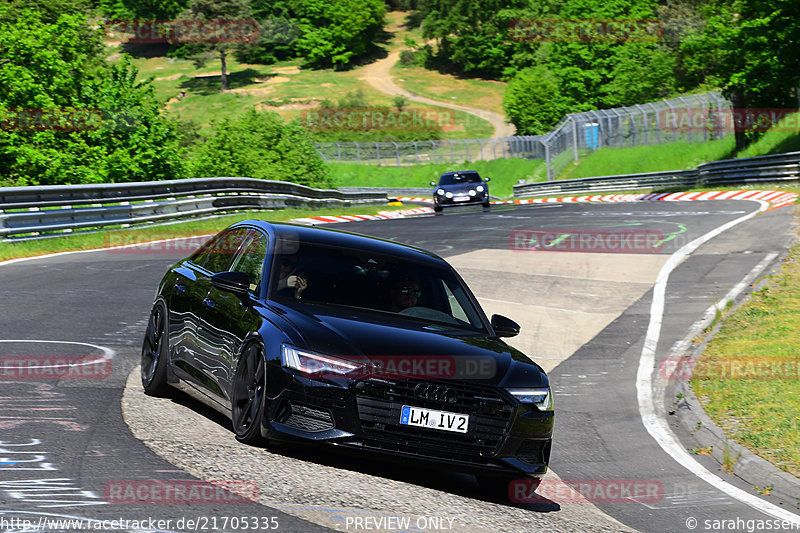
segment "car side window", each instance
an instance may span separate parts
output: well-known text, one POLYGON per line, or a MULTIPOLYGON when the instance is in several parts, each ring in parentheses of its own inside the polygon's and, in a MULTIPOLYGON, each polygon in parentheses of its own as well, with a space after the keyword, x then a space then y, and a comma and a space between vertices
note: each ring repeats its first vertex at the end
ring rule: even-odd
POLYGON ((248 275, 250 279, 250 290, 255 293, 260 285, 267 248, 268 241, 266 235, 256 230, 249 230, 245 245, 236 256, 229 270, 242 272, 248 275))
POLYGON ((235 228, 224 232, 219 235, 207 246, 196 253, 191 259, 196 265, 200 266, 213 273, 217 273, 227 271, 232 263, 234 256, 243 243, 249 230, 246 228, 235 228))

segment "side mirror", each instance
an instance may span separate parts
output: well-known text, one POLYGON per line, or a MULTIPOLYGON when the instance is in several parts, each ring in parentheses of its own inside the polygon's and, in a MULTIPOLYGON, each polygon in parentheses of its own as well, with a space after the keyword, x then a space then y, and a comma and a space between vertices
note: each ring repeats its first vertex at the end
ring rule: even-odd
POLYGON ((491 180, 491 178, 490 177, 486 177, 482 179, 486 182, 492 181, 491 180))
POLYGON ((222 272, 215 274, 211 277, 211 285, 216 288, 239 295, 243 295, 246 294, 250 286, 250 280, 248 275, 242 272, 234 271, 229 272, 222 272))
POLYGON ((519 324, 504 316, 495 313, 491 318, 491 324, 495 332, 498 337, 513 337, 519 334, 520 328, 519 324))
POLYGON ((436 187, 437 183, 436 185, 436 182, 432 181, 430 182, 430 186, 435 187, 436 187))

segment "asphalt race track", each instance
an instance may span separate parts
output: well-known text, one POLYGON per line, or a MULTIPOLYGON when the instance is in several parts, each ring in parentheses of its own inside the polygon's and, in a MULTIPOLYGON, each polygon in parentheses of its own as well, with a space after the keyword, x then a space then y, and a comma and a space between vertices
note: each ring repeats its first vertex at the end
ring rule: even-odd
MULTIPOLYGON (((704 468, 728 483, 707 483, 670 454, 650 435, 640 413, 642 375, 637 374, 652 316, 653 284, 672 253, 696 238, 759 209, 753 200, 514 206, 452 210, 440 216, 339 224, 328 227, 392 239, 430 249, 454 263, 489 312, 502 312, 524 325, 520 339, 509 339, 549 370, 556 398, 556 432, 551 465, 559 479, 622 484, 635 482, 657 490, 655 497, 588 503, 555 497, 536 503, 507 504, 484 497, 470 476, 416 471, 413 466, 358 462, 313 450, 263 450, 237 444, 223 418, 184 396, 162 401, 142 396, 137 379, 141 341, 156 285, 169 265, 190 252, 178 245, 66 254, 0 265, 0 362, 0 532, 24 529, 12 519, 33 520, 27 531, 58 531, 40 518, 70 517, 79 520, 130 520, 122 531, 239 531, 251 529, 306 532, 383 530, 388 531, 708 531, 706 520, 774 520, 731 494, 730 485, 784 511, 798 512, 795 502, 757 494, 750 485, 722 471, 710 457, 693 456, 704 468), (536 251, 515 250, 513 230, 568 232, 627 231, 660 236, 658 249, 536 251), (116 488, 179 481, 234 479, 258 488, 258 503, 231 502, 220 496, 203 503, 187 503, 153 494, 150 503, 129 503, 116 488), (8 362, 79 356, 87 370, 56 378, 45 367, 21 376, 9 370, 8 362), (425 523, 393 521, 404 516, 425 517, 425 523)), ((663 320, 654 353, 656 368, 706 310, 751 272, 763 276, 776 267, 793 231, 790 206, 761 214, 736 225, 707 242, 675 266, 665 286, 663 320)), ((685 451, 696 444, 667 414, 665 420, 685 451)), ((655 402, 665 412, 673 408, 669 399, 655 402)))

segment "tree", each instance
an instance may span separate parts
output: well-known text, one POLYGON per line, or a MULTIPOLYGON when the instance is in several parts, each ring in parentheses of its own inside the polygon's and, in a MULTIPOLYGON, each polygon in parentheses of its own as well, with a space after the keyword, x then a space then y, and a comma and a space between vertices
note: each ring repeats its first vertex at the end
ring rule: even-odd
POLYGON ((188 6, 180 15, 176 21, 176 28, 190 27, 198 27, 202 29, 196 32, 205 42, 194 42, 187 46, 191 53, 193 59, 198 66, 203 66, 213 58, 219 58, 221 66, 221 90, 225 92, 228 88, 227 69, 227 57, 229 53, 241 47, 246 41, 241 40, 245 35, 241 30, 243 21, 252 21, 252 12, 248 0, 189 0, 188 6), (223 30, 219 35, 206 38, 214 28, 223 30), (230 23, 226 29, 226 22, 230 23))
POLYGON ((173 123, 160 116, 160 107, 150 83, 136 83, 136 71, 125 59, 111 66, 105 62, 101 30, 90 27, 82 16, 61 14, 54 23, 45 22, 40 13, 28 10, 21 12, 16 20, 9 21, 0 9, 0 149, 0 175, 6 185, 28 185, 182 178, 182 167, 173 123))
POLYGON ((567 113, 576 111, 576 103, 561 94, 559 88, 562 83, 553 72, 542 65, 521 70, 509 83, 503 101, 503 107, 506 114, 515 127, 518 135, 540 135, 548 132, 567 113))
MULTIPOLYGON (((719 0, 708 7, 712 13, 704 29, 689 36, 681 50, 686 68, 698 82, 711 80, 722 86, 725 94, 730 97, 735 108, 743 109, 752 108, 797 107, 797 87, 800 80, 800 26, 796 23, 800 10, 796 1, 782 0, 763 2, 756 0, 736 0, 732 3, 719 0)), ((759 135, 758 131, 744 131, 738 126, 735 131, 737 149, 741 149, 759 135)))
POLYGON ((215 134, 203 143, 196 144, 189 153, 189 174, 193 177, 226 176, 236 176, 275 180, 288 181, 314 187, 330 186, 330 180, 326 173, 322 159, 315 149, 307 131, 296 123, 285 123, 276 112, 263 113, 251 109, 238 117, 225 119, 214 125, 215 134))
POLYGON ((384 24, 385 4, 382 0, 351 0, 347 2, 324 0, 297 0, 297 19, 300 35, 296 42, 297 51, 305 58, 308 65, 317 68, 334 68, 339 69, 347 67, 356 57, 363 56, 376 39, 384 24))

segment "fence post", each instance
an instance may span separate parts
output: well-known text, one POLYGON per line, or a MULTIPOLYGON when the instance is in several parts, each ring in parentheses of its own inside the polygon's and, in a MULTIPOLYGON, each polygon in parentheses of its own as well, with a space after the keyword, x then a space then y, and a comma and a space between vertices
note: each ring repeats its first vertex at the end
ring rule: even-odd
POLYGON ((392 141, 392 143, 395 147, 397 165, 398 167, 402 166, 401 163, 399 151, 399 146, 397 142, 392 141))
POLYGON ((378 166, 381 166, 380 149, 378 143, 379 142, 374 142, 376 149, 376 153, 378 164, 378 166))
POLYGON ((477 139, 477 141, 479 145, 479 160, 483 160, 483 143, 481 139, 477 139))
POLYGON ((420 161, 419 157, 417 141, 412 141, 414 146, 414 149, 415 159, 418 163, 420 161))
POLYGON ((359 143, 354 141, 354 142, 356 149, 357 162, 360 163, 361 163, 360 154, 360 148, 359 143))
POLYGON ((572 122, 573 146, 573 160, 577 162, 579 157, 578 154, 578 141, 577 126, 577 122, 574 115, 569 115, 572 122))
POLYGON ((545 150, 546 169, 547 181, 552 181, 552 173, 550 157, 550 148, 548 143, 543 142, 545 150))
POLYGON ((699 95, 694 95, 695 97, 700 103, 704 118, 703 135, 704 142, 707 142, 709 134, 708 129, 708 120, 709 116, 706 112, 708 108, 705 100, 701 99, 699 95))
MULTIPOLYGON (((674 116, 674 108, 671 103, 667 100, 663 100, 665 103, 669 108, 674 118, 678 118, 674 116)), ((677 142, 677 126, 676 126, 674 127, 673 128, 673 142, 677 142)), ((673 123, 675 122, 673 119, 673 123)))
POLYGON ((687 116, 688 130, 688 142, 691 143, 693 142, 693 136, 692 127, 693 123, 692 119, 691 106, 689 102, 683 97, 678 97, 678 99, 686 105, 687 116))
POLYGON ((653 109, 656 123, 656 129, 657 143, 661 145, 661 132, 660 117, 657 109, 653 103, 646 104, 653 109))
POLYGON ((339 142, 336 142, 337 150, 337 156, 338 162, 342 163, 341 147, 339 142))
POLYGON ((644 137, 644 144, 649 145, 648 133, 647 112, 640 104, 636 104, 637 110, 638 108, 642 116, 643 129, 644 137))
POLYGON ((453 145, 452 141, 448 139, 447 142, 449 143, 450 151, 450 162, 453 163, 454 161, 453 145))
POLYGON ((465 161, 469 161, 470 159, 469 155, 468 140, 466 139, 464 139, 465 151, 465 161))

